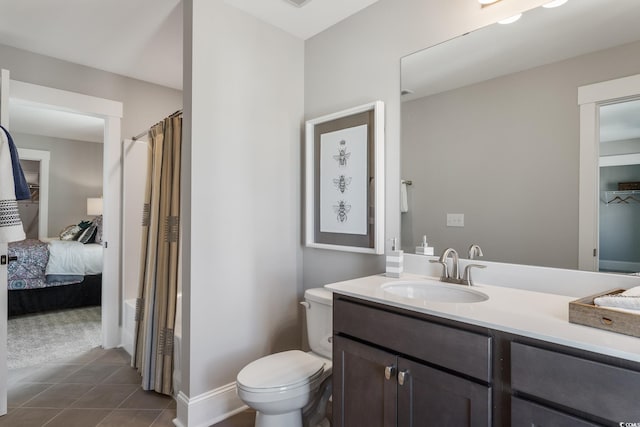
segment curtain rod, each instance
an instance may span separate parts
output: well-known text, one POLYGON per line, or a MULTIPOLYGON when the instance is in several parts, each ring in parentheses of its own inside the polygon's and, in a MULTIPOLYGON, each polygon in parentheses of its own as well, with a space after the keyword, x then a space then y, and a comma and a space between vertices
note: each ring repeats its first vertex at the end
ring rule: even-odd
MULTIPOLYGON (((131 138, 134 141, 136 141, 140 139, 148 134, 149 130, 146 130, 136 135, 131 138)), ((167 117, 168 118, 172 118, 179 115, 182 115, 183 111, 182 109, 179 109, 167 117)))
POLYGON ((146 131, 144 131, 135 136, 134 135, 131 139, 134 141, 136 141, 140 139, 148 134, 148 130, 146 131))

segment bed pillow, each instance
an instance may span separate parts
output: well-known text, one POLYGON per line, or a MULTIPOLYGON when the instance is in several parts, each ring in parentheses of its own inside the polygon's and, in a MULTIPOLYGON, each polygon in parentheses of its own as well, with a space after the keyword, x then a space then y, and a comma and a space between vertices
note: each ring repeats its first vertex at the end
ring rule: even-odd
POLYGON ((82 231, 82 229, 77 225, 69 225, 61 231, 59 236, 61 240, 65 241, 76 240, 76 239, 82 231))
POLYGON ((84 244, 91 243, 94 241, 95 236, 97 228, 94 224, 91 224, 83 231, 82 232, 77 239, 79 242, 84 244))
POLYGON ((93 223, 96 227, 96 232, 94 240, 95 243, 102 243, 102 238, 103 228, 102 224, 103 222, 103 218, 101 215, 96 217, 93 221, 93 223))

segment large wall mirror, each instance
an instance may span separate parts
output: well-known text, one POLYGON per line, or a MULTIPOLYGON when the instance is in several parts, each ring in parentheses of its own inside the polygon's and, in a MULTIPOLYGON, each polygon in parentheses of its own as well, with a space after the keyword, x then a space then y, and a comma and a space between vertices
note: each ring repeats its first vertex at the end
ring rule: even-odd
MULTIPOLYGON (((563 268, 578 268, 578 243, 580 140, 579 87, 632 75, 640 74, 640 0, 570 0, 557 8, 537 8, 524 13, 520 20, 508 25, 495 24, 402 58, 402 126, 401 163, 402 179, 411 183, 405 187, 407 197, 401 213, 402 248, 412 254, 424 235, 437 254, 452 246, 465 257, 470 244, 480 244, 486 260, 563 268), (447 214, 464 214, 463 226, 447 226, 447 214)), ((608 111, 600 115, 601 129, 610 128, 625 130, 604 147, 605 138, 601 138, 601 155, 617 155, 630 152, 640 153, 640 108, 628 113, 637 103, 631 102, 619 117, 608 111)), ((629 208, 624 213, 630 220, 607 211, 607 220, 618 226, 613 243, 636 238, 622 256, 634 267, 640 264, 640 204, 629 199, 613 208, 629 208)), ((616 190, 618 182, 640 182, 640 166, 631 161, 616 172, 609 170, 606 175, 615 175, 611 182, 600 181, 601 190, 616 190)))

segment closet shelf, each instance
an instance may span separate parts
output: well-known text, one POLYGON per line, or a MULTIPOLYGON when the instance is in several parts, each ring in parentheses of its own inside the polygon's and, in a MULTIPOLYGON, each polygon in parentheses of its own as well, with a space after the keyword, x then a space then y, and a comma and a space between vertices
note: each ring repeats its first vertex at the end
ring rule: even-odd
POLYGON ((603 195, 602 200, 605 204, 629 204, 640 203, 640 190, 617 190, 615 191, 603 191, 602 194, 603 195))

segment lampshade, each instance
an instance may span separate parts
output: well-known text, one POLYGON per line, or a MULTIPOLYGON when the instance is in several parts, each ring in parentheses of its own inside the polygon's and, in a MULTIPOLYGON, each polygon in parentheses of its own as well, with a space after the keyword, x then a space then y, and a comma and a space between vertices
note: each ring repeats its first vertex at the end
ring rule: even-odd
POLYGON ((102 215, 103 211, 103 199, 101 198, 87 198, 87 215, 102 215))

